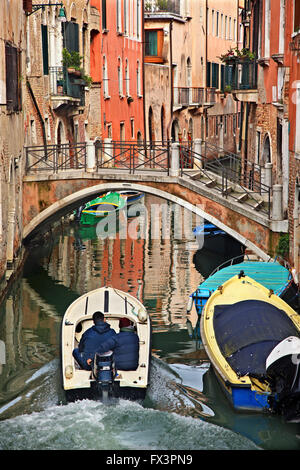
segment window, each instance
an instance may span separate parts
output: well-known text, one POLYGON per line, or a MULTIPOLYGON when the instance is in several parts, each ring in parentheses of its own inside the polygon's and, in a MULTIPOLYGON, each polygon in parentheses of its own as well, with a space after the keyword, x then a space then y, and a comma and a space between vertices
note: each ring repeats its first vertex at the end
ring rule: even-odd
POLYGON ((107 64, 107 60, 106 56, 103 56, 103 88, 104 98, 109 98, 109 94, 108 79, 107 64))
POLYGON ((209 62, 207 62, 206 73, 206 85, 207 87, 211 87, 211 63, 209 62))
POLYGON ((223 14, 221 14, 221 18, 220 31, 220 37, 223 38, 223 14))
POLYGON ((227 16, 225 16, 225 20, 224 31, 224 38, 227 39, 227 16))
POLYGON ((146 47, 145 54, 151 56, 156 56, 158 55, 157 42, 157 31, 146 31, 145 34, 146 43, 146 47))
POLYGON ((16 112, 22 110, 21 87, 21 79, 20 81, 21 70, 20 51, 15 47, 6 42, 5 47, 5 55, 6 77, 6 96, 7 110, 11 112, 16 112))
POLYGON ((117 13, 116 11, 117 16, 116 21, 117 27, 117 31, 119 34, 122 30, 121 9, 121 0, 117 0, 117 13))
POLYGON ((140 23, 141 11, 141 0, 137 0, 137 17, 137 38, 140 39, 141 34, 140 27, 141 21, 140 23))
POLYGON ((215 63, 212 63, 212 75, 211 86, 214 88, 218 89, 219 87, 219 64, 215 63))
POLYGON ((64 32, 63 33, 64 42, 64 46, 67 50, 71 52, 72 51, 79 52, 79 25, 76 23, 72 21, 68 22, 63 23, 64 32))
POLYGON ((219 12, 216 12, 216 35, 218 38, 219 34, 219 12))
POLYGON ((215 17, 215 12, 216 11, 212 10, 212 35, 214 35, 215 31, 214 25, 215 17))
POLYGON ((294 0, 294 32, 296 32, 300 30, 300 4, 299 0, 294 0))
POLYGON ((125 141, 125 126, 124 122, 121 122, 120 125, 120 141, 123 142, 125 141))
POLYGON ((123 15, 124 33, 126 35, 128 35, 128 0, 123 0, 123 15))
POLYGON ((137 68, 136 72, 137 76, 136 75, 137 81, 137 94, 138 96, 142 96, 141 89, 141 80, 140 67, 140 63, 141 62, 137 61, 137 68))
POLYGON ((162 55, 163 43, 163 39, 164 37, 162 28, 158 30, 145 30, 145 61, 152 62, 157 62, 162 63, 163 61, 162 55))
POLYGON ((135 136, 134 127, 134 119, 132 118, 130 119, 131 129, 131 137, 133 140, 135 136))
POLYGON ((230 16, 229 18, 228 33, 228 38, 231 39, 232 39, 232 34, 231 36, 232 30, 231 32, 232 26, 232 20, 230 16))
POLYGON ((42 45, 43 65, 43 73, 44 75, 48 75, 49 73, 49 68, 48 49, 48 29, 47 25, 41 24, 42 45))
POLYGON ((123 76, 122 65, 122 61, 120 57, 118 60, 118 78, 119 96, 122 97, 123 97, 123 76))
POLYGON ((126 95, 127 97, 130 96, 130 85, 129 68, 128 59, 126 59, 125 64, 125 79, 126 95))
POLYGON ((102 30, 106 30, 107 28, 107 15, 106 4, 106 0, 102 0, 102 30))

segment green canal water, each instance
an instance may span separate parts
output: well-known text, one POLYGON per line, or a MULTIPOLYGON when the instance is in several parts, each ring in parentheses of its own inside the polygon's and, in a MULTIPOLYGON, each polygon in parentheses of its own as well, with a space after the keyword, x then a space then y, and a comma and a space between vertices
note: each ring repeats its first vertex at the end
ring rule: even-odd
POLYGON ((127 220, 124 234, 123 219, 119 220, 117 229, 104 236, 102 229, 79 229, 76 224, 64 221, 56 225, 46 242, 30 246, 28 257, 23 270, 1 307, 0 318, 0 450, 7 450, 200 450, 300 450, 300 425, 287 425, 277 416, 234 413, 221 391, 206 356, 201 342, 191 339, 187 325, 196 326, 196 311, 187 314, 186 307, 189 294, 194 291, 201 280, 205 270, 210 270, 227 258, 216 251, 197 250, 192 233, 178 233, 178 217, 172 212, 156 211, 166 205, 166 201, 145 195, 143 206, 145 210, 144 217, 132 217, 127 220), (143 402, 120 401, 112 406, 89 400, 66 404, 61 384, 60 355, 60 335, 61 323, 66 307, 84 292, 105 285, 112 285, 133 294, 143 302, 152 318, 153 331, 152 364, 149 390, 143 402), (150 208, 155 206, 156 210, 152 218, 150 208))

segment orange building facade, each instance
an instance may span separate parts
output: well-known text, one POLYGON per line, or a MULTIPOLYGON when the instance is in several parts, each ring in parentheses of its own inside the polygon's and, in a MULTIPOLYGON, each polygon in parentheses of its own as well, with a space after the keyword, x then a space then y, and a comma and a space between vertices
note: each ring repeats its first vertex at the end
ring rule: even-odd
POLYGON ((94 81, 100 83, 101 89, 101 105, 102 139, 108 138, 117 141, 142 141, 144 136, 143 71, 143 0, 92 0, 91 6, 96 8, 100 16, 100 31, 92 31, 91 42, 91 75, 94 81))

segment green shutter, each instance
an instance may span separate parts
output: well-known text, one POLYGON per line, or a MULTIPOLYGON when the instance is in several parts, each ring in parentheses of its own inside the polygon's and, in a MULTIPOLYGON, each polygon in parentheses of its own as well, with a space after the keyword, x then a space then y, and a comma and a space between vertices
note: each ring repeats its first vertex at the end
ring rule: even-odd
POLYGON ((65 22, 64 24, 63 22, 64 28, 64 46, 68 51, 73 52, 71 51, 79 52, 79 26, 77 23, 71 22, 65 22))
POLYGON ((211 87, 211 63, 209 62, 207 62, 206 79, 206 85, 207 87, 211 87))
POLYGON ((146 35, 145 40, 146 38, 146 44, 145 55, 150 56, 157 56, 157 31, 146 31, 146 35))
POLYGON ((221 64, 221 86, 220 88, 223 92, 225 88, 225 65, 223 64, 221 64))
POLYGON ((212 64, 212 84, 211 86, 217 89, 219 88, 219 64, 213 63, 212 64))
POLYGON ((43 73, 44 75, 48 75, 49 73, 49 69, 48 50, 48 30, 47 25, 43 25, 42 23, 41 27, 42 41, 42 45, 43 65, 43 73))

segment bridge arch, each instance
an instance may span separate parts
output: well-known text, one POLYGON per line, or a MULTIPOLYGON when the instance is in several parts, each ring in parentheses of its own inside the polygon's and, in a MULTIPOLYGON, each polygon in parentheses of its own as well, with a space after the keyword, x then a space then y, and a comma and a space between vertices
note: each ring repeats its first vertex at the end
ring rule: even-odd
POLYGON ((37 231, 44 225, 50 224, 52 220, 56 219, 59 214, 63 215, 70 211, 77 206, 80 201, 87 201, 91 199, 96 195, 109 191, 115 191, 127 189, 137 190, 147 194, 151 194, 174 203, 178 204, 214 224, 221 229, 237 240, 247 248, 254 252, 264 260, 267 261, 271 257, 259 247, 236 231, 208 213, 202 210, 200 206, 191 204, 183 198, 171 194, 161 189, 146 185, 137 183, 113 182, 109 182, 100 183, 77 191, 55 202, 42 211, 31 220, 23 229, 23 241, 25 242, 34 236, 37 231))

